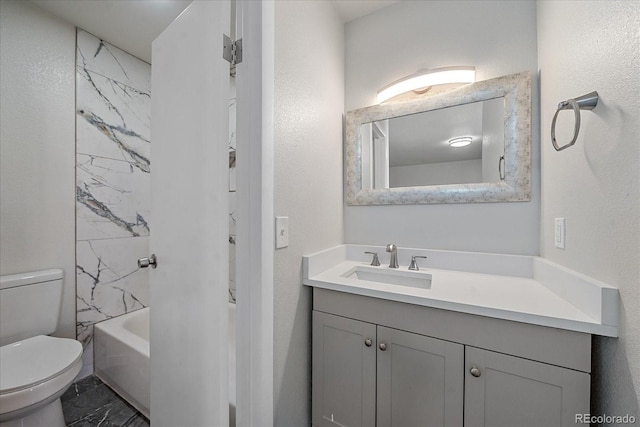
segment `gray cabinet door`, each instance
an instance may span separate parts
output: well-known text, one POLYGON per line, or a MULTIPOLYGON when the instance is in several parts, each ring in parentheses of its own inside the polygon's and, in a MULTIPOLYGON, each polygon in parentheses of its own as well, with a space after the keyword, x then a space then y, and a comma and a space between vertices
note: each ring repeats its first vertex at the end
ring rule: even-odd
POLYGON ((542 363, 471 347, 466 347, 465 368, 465 410, 464 419, 465 427, 562 427, 575 426, 575 414, 589 413, 590 374, 585 373, 542 363), (474 376, 471 372, 471 368, 476 368, 475 374, 480 376, 474 376))
POLYGON ((464 346, 459 344, 380 326, 378 326, 377 391, 377 427, 413 427, 424 426, 433 427, 438 426, 457 427, 463 425, 464 369, 464 346))
POLYGON ((324 426, 369 427, 375 426, 376 366, 376 325, 319 312, 313 310, 312 392, 312 424, 317 427, 324 426), (370 346, 365 345, 370 342, 370 346))

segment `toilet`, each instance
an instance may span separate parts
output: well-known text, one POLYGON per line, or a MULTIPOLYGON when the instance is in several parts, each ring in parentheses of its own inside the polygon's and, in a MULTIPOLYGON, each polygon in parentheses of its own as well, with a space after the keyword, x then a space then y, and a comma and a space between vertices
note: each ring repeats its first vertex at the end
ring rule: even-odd
POLYGON ((0 277, 0 427, 65 427, 60 397, 70 386, 82 367, 82 346, 77 340, 47 336, 57 330, 62 300, 63 280, 63 271, 59 268, 0 277))

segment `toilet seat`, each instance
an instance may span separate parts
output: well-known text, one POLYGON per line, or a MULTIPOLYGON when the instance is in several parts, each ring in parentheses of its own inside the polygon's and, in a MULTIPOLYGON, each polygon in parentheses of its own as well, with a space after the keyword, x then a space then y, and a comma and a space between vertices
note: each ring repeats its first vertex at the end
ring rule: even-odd
POLYGON ((0 420, 10 413, 26 408, 39 402, 48 401, 59 396, 74 379, 82 367, 82 346, 77 340, 40 335, 0 347, 0 420))

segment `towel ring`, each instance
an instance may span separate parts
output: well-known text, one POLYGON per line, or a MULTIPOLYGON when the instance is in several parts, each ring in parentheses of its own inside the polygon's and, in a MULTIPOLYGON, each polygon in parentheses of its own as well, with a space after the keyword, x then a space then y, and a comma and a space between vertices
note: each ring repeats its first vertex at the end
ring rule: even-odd
POLYGON ((552 143, 556 151, 561 151, 575 144, 579 133, 581 115, 580 110, 591 110, 596 107, 599 98, 597 92, 595 91, 574 99, 570 99, 560 102, 556 111, 553 117, 551 131, 552 143), (561 110, 569 109, 570 107, 574 112, 575 121, 573 137, 569 143, 562 146, 559 146, 556 139, 555 130, 556 122, 558 114, 561 110))

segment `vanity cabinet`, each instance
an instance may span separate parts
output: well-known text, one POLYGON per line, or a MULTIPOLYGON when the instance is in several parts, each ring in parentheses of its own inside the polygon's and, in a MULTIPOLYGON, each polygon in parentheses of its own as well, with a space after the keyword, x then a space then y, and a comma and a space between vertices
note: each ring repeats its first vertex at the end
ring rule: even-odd
POLYGON ((314 288, 312 375, 312 426, 384 427, 427 426, 503 427, 575 426, 575 414, 589 413, 590 359, 590 335, 465 314, 314 288))
POLYGON ((464 347, 459 344, 355 320, 313 311, 313 426, 413 426, 424 425, 424 420, 429 420, 429 426, 462 426, 464 373, 461 368, 464 361, 464 347))

